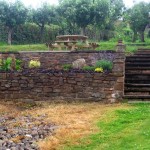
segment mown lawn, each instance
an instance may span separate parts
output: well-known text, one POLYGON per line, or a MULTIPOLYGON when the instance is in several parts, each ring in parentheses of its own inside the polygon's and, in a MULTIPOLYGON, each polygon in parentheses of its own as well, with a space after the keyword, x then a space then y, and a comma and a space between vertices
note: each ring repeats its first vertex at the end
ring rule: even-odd
MULTIPOLYGON (((149 150, 150 148, 150 104, 125 104, 127 103, 113 104, 91 103, 49 103, 45 102, 39 103, 35 105, 31 105, 27 103, 6 101, 4 102, 0 102, 0 116, 2 115, 14 117, 21 116, 26 116, 28 115, 34 117, 42 115, 47 115, 45 122, 49 123, 53 123, 58 126, 58 128, 53 135, 37 142, 41 150, 149 150)), ((34 124, 37 122, 31 122, 34 124)))
MULTIPOLYGON (((35 44, 19 45, 12 45, 10 46, 3 43, 0 43, 0 50, 1 52, 14 51, 12 52, 17 51, 48 51, 48 47, 44 44, 35 44)), ((145 46, 143 46, 139 45, 144 43, 135 43, 136 44, 138 45, 134 45, 134 43, 128 43, 125 42, 126 45, 127 43, 126 49, 126 54, 130 54, 135 52, 138 48, 149 48, 150 50, 150 43, 149 41, 144 44, 148 44, 145 46)), ((101 41, 100 43, 99 41, 100 46, 95 50, 115 50, 116 48, 117 42, 108 41, 108 42, 101 41)))
POLYGON ((64 147, 65 150, 149 150, 150 148, 150 104, 136 104, 130 109, 123 109, 115 110, 113 114, 114 115, 108 113, 107 117, 102 120, 98 121, 97 126, 99 130, 98 131, 98 132, 87 137, 86 137, 79 141, 78 145, 74 146, 76 145, 68 146, 64 147))

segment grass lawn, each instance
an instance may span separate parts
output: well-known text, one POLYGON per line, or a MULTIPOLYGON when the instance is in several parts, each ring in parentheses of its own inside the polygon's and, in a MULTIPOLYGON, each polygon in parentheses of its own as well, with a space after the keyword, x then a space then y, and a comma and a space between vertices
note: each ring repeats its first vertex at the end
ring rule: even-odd
POLYGON ((99 130, 97 133, 91 135, 86 138, 82 139, 78 145, 65 147, 65 150, 149 150, 150 148, 150 105, 148 104, 138 104, 140 105, 135 105, 130 109, 123 109, 115 110, 112 114, 108 113, 107 117, 102 120, 98 121, 97 126, 99 130))
POLYGON ((14 52, 17 51, 41 51, 45 50, 43 51, 47 50, 48 50, 48 49, 45 44, 29 44, 31 45, 28 44, 26 45, 10 45, 12 46, 6 45, 0 45, 0 50, 1 52, 14 51, 14 52))
MULTIPOLYGON (((48 49, 45 44, 35 44, 19 45, 13 45, 9 46, 3 43, 0 43, 0 51, 5 51, 3 52, 12 51, 48 51, 48 49)), ((148 44, 145 46, 143 46, 139 45, 144 43, 135 43, 136 44, 138 45, 134 45, 134 43, 133 43, 125 42, 126 45, 127 43, 126 49, 126 53, 128 54, 133 53, 139 48, 149 48, 150 50, 150 40, 146 41, 145 44, 148 44)), ((100 47, 97 48, 97 50, 115 50, 116 48, 117 42, 110 41, 106 42, 102 41, 100 43, 100 47)))
POLYGON ((145 149, 146 150, 150 149, 150 126, 149 128, 150 120, 150 105, 148 104, 130 105, 132 104, 107 104, 107 105, 99 103, 45 103, 39 104, 33 107, 29 104, 18 102, 15 103, 11 102, 0 102, 0 115, 20 116, 24 116, 29 115, 35 117, 42 114, 47 116, 45 122, 52 122, 56 124, 59 128, 55 132, 54 136, 50 136, 45 139, 38 142, 41 150, 141 150, 145 149))

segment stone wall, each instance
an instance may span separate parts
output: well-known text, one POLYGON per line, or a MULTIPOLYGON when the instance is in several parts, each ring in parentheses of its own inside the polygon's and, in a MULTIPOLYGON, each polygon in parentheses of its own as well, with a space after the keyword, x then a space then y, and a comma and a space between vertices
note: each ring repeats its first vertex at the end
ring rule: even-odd
POLYGON ((125 60, 124 49, 124 44, 118 44, 116 52, 112 51, 106 51, 100 52, 96 51, 64 52, 31 52, 9 53, 1 53, 1 57, 15 56, 17 58, 24 60, 24 68, 26 68, 28 64, 28 61, 34 58, 38 58, 42 63, 41 68, 52 69, 55 71, 48 71, 44 73, 40 72, 36 72, 36 70, 25 71, 19 72, 6 72, 8 73, 0 72, 0 99, 23 99, 46 100, 63 100, 72 101, 77 100, 88 101, 92 101, 115 102, 121 100, 123 95, 124 87, 124 64, 125 60), (107 59, 113 61, 113 68, 112 72, 108 73, 80 72, 67 72, 59 70, 55 70, 54 69, 60 69, 63 64, 71 63, 78 58, 82 58, 86 59, 87 64, 92 64, 93 61, 100 59, 107 59))
POLYGON ((89 65, 94 63, 98 60, 101 59, 105 59, 113 61, 117 56, 118 58, 118 53, 117 53, 114 51, 96 51, 92 50, 94 51, 61 51, 55 52, 51 51, 37 52, 18 52, 14 53, 6 52, 4 53, 0 52, 0 58, 15 57, 15 58, 23 60, 23 68, 28 68, 28 64, 30 60, 38 59, 41 63, 41 68, 44 69, 61 69, 64 63, 65 64, 70 64, 77 59, 82 58, 84 58, 85 59, 87 64, 89 64, 89 65))
POLYGON ((80 73, 64 72, 58 71, 60 72, 46 73, 37 73, 33 72, 23 73, 1 73, 0 82, 0 98, 3 99, 23 99, 46 100, 68 100, 75 101, 73 100, 92 101, 104 101, 106 102, 111 101, 116 101, 116 99, 120 100, 121 98, 122 93, 121 89, 123 88, 121 83, 122 81, 122 77, 120 77, 120 74, 108 73, 110 74, 96 73, 80 73))

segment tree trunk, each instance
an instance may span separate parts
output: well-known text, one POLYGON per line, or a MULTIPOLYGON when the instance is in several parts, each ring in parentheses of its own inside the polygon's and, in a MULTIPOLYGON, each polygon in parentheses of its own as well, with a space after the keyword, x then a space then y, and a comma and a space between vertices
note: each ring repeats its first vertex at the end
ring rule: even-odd
POLYGON ((40 42, 43 43, 43 38, 44 30, 44 26, 43 24, 40 28, 40 42))
POLYGON ((85 27, 82 27, 81 30, 81 35, 85 35, 85 27))
POLYGON ((141 42, 145 42, 144 35, 144 31, 140 31, 140 38, 141 42))
POLYGON ((132 42, 135 42, 137 39, 137 33, 138 32, 134 31, 132 39, 132 42))
POLYGON ((10 27, 8 30, 8 44, 11 45, 12 41, 12 29, 10 27))

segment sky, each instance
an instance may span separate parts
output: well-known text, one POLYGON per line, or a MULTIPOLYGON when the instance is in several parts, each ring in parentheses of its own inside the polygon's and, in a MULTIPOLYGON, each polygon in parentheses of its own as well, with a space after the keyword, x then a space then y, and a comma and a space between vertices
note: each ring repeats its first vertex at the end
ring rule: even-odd
MULTIPOLYGON (((47 2, 51 4, 53 4, 57 5, 58 4, 58 0, 21 0, 25 5, 26 6, 31 6, 35 8, 38 7, 40 7, 40 4, 46 1, 47 2)), ((134 3, 137 3, 141 1, 150 2, 150 0, 123 0, 125 4, 125 6, 129 8, 130 7, 132 7, 134 3)), ((8 0, 11 2, 16 1, 14 0, 8 0)))

